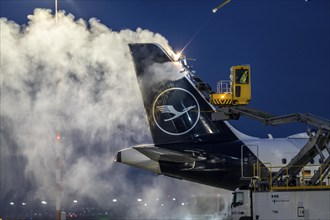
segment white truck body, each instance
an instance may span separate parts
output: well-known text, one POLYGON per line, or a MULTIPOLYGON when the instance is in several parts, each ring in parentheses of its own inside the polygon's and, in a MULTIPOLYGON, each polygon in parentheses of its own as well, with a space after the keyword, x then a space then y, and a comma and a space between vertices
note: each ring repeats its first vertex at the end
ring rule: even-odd
POLYGON ((258 220, 289 220, 315 219, 322 220, 330 220, 330 190, 319 190, 297 191, 279 191, 257 192, 253 192, 249 190, 236 190, 234 194, 234 199, 231 212, 233 220, 253 219, 258 220), (239 200, 243 197, 243 201, 239 200), (240 195, 235 195, 240 192, 240 195))

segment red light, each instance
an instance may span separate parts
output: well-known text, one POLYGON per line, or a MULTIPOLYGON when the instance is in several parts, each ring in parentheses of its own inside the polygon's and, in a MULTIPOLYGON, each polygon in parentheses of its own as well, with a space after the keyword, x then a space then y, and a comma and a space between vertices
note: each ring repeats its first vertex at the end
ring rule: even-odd
POLYGON ((58 134, 56 137, 57 140, 60 140, 61 138, 60 134, 59 136, 58 134))

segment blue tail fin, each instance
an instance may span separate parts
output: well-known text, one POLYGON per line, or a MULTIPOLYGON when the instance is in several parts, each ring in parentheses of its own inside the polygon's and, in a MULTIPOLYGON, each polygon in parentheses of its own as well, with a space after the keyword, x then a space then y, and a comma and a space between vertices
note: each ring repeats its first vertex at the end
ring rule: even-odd
POLYGON ((215 123, 211 121, 211 113, 215 111, 214 107, 206 100, 204 95, 198 90, 193 82, 189 69, 185 68, 180 62, 176 62, 173 57, 157 44, 129 44, 135 66, 136 73, 143 99, 145 109, 147 114, 151 132, 155 144, 174 143, 186 142, 211 141, 213 136, 218 142, 220 137, 224 141, 230 141, 237 138, 223 122, 219 122, 215 123))

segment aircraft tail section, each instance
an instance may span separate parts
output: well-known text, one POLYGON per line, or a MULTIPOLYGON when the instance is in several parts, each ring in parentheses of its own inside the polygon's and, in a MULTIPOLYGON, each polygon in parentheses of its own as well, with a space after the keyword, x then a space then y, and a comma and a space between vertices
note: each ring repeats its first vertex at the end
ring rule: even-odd
POLYGON ((212 137, 216 137, 218 142, 220 137, 225 141, 231 141, 237 138, 223 122, 212 123, 211 118, 211 113, 215 111, 214 107, 206 100, 204 96, 196 87, 190 78, 189 69, 184 67, 181 63, 177 61, 168 53, 163 48, 156 44, 130 44, 129 46, 133 59, 135 65, 135 69, 150 127, 153 139, 155 144, 188 142, 197 142, 205 140, 210 141, 212 137))

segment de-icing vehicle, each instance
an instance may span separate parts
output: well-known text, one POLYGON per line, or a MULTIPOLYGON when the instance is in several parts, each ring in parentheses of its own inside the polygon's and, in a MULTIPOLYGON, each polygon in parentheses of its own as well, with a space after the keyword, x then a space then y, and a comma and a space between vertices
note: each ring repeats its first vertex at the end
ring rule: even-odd
POLYGON ((247 105, 251 99, 251 90, 250 69, 249 65, 240 66, 235 66, 231 67, 230 72, 230 80, 219 81, 217 85, 217 93, 210 94, 210 100, 211 104, 219 106, 243 105, 247 105))
POLYGON ((244 65, 231 67, 230 80, 225 82, 220 82, 216 93, 204 82, 197 75, 184 61, 176 60, 168 51, 156 44, 129 44, 141 93, 154 144, 144 144, 125 149, 118 152, 116 161, 164 175, 230 190, 245 186, 253 186, 258 190, 264 189, 273 190, 277 187, 313 187, 320 186, 329 191, 327 180, 329 175, 330 149, 329 145, 330 127, 330 122, 308 114, 295 114, 277 117, 273 117, 269 114, 251 109, 246 106, 251 99, 251 75, 250 66, 244 65), (227 120, 238 119, 241 115, 245 115, 269 125, 274 125, 291 122, 303 122, 315 128, 315 132, 310 132, 294 135, 287 138, 260 138, 248 136, 235 129, 227 120), (307 165, 315 165, 314 161, 319 162, 317 168, 311 168, 307 165))

